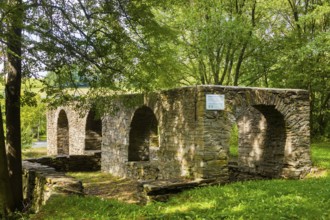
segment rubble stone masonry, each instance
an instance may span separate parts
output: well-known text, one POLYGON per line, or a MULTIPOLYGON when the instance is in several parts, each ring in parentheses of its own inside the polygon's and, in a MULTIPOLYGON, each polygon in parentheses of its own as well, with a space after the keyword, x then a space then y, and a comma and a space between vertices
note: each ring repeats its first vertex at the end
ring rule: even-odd
POLYGON ((143 180, 168 179, 213 179, 217 182, 228 182, 229 178, 228 164, 231 159, 229 153, 229 144, 232 128, 235 123, 238 128, 238 151, 237 166, 240 171, 269 178, 301 178, 309 172, 311 166, 310 155, 310 120, 309 93, 303 90, 213 86, 196 86, 173 89, 145 95, 123 95, 114 101, 117 111, 104 114, 100 120, 95 119, 95 123, 101 123, 101 126, 92 126, 91 120, 88 116, 93 110, 82 115, 69 106, 61 107, 48 111, 48 151, 49 155, 68 154, 87 154, 93 151, 101 150, 101 169, 117 176, 134 178, 143 180), (217 94, 224 95, 224 110, 207 110, 206 105, 206 94, 217 94), (98 145, 93 147, 91 143, 98 145), (93 133, 93 137, 88 136, 93 133))

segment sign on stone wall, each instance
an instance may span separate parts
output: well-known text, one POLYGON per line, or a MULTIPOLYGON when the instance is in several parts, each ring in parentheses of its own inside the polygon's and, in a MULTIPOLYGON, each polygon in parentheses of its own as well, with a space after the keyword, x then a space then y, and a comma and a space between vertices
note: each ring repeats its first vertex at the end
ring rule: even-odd
POLYGON ((225 95, 213 94, 206 94, 206 110, 224 110, 225 108, 225 95))

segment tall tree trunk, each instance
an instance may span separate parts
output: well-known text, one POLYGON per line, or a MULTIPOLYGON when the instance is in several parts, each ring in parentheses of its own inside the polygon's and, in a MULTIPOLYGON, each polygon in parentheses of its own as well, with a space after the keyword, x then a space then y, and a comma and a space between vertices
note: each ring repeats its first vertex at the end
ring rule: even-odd
POLYGON ((242 63, 243 63, 245 51, 248 43, 247 41, 243 46, 240 52, 237 63, 235 71, 234 82, 233 86, 238 86, 238 82, 240 75, 240 71, 242 63))
MULTIPOLYGON (((248 37, 244 43, 240 52, 236 66, 234 80, 234 86, 238 86, 238 81, 240 76, 240 72, 241 66, 244 60, 244 57, 246 49, 250 40, 251 40, 252 36, 253 29, 256 25, 255 19, 256 5, 257 4, 256 0, 254 0, 251 11, 251 23, 252 27, 249 33, 248 37)), ((244 6, 244 2, 243 0, 243 4, 244 6)))
POLYGON ((12 0, 8 2, 12 9, 9 18, 7 46, 7 51, 8 63, 5 89, 6 117, 6 132, 7 154, 9 174, 11 185, 11 195, 14 202, 14 207, 9 207, 14 211, 13 209, 21 211, 23 207, 22 177, 21 139, 20 118, 20 101, 21 79, 21 74, 22 70, 21 61, 22 29, 23 15, 22 0, 12 0))
POLYGON ((13 200, 11 196, 11 187, 9 177, 6 150, 4 133, 2 115, 1 105, 0 107, 0 206, 1 204, 0 217, 1 219, 5 219, 8 212, 9 212, 15 208, 14 205, 13 200))

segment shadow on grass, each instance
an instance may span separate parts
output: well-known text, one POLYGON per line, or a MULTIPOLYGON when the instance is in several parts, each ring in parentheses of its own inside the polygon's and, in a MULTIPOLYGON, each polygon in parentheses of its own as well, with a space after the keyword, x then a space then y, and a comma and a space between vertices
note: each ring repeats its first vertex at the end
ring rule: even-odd
POLYGON ((49 201, 42 211, 30 219, 141 219, 330 219, 330 203, 328 202, 330 198, 330 178, 316 178, 318 179, 296 180, 280 180, 254 181, 242 183, 237 183, 224 186, 219 186, 207 187, 191 190, 174 197, 168 203, 152 203, 145 206, 141 206, 124 203, 113 200, 106 200, 94 197, 58 197, 49 201))
POLYGON ((221 187, 208 187, 185 192, 172 200, 162 208, 156 208, 157 204, 152 205, 154 210, 162 210, 154 213, 150 212, 144 217, 155 219, 256 219, 330 219, 330 203, 328 202, 330 198, 330 178, 320 178, 314 179, 295 181, 287 180, 256 181, 241 183, 237 183, 221 187))
MULTIPOLYGON (((50 200, 40 213, 35 215, 30 219, 142 219, 233 219, 330 219, 330 176, 325 175, 322 177, 315 178, 310 178, 302 180, 267 180, 261 181, 239 182, 222 186, 213 186, 190 190, 173 197, 166 203, 157 203, 155 202, 145 206, 141 206, 119 202, 114 200, 107 200, 95 197, 56 197, 50 200)), ((330 143, 312 144, 312 158, 314 165, 321 166, 321 168, 328 172, 330 168, 330 143)), ((97 179, 104 181, 107 177, 100 175, 97 179)))

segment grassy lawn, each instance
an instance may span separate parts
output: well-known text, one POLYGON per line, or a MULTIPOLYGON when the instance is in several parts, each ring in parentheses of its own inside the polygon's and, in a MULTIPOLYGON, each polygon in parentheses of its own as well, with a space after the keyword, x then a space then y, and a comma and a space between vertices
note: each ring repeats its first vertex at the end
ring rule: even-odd
POLYGON ((316 166, 320 168, 327 169, 327 171, 330 171, 330 143, 317 143, 311 145, 311 154, 312 158, 313 166, 316 166))
POLYGON ((47 155, 47 148, 45 147, 41 147, 39 148, 27 148, 22 150, 22 158, 24 159, 33 158, 37 158, 42 157, 47 155))
POLYGON ((314 166, 318 166, 323 170, 322 175, 311 175, 307 178, 303 180, 275 180, 253 181, 229 184, 224 186, 217 186, 207 187, 186 191, 178 195, 173 197, 166 203, 158 203, 154 202, 144 206, 130 204, 111 199, 103 199, 96 197, 80 197, 76 196, 64 197, 53 197, 42 210, 41 212, 31 217, 31 219, 135 219, 139 220, 150 219, 255 219, 330 219, 330 177, 329 173, 330 167, 330 143, 312 144, 312 157, 314 166))

